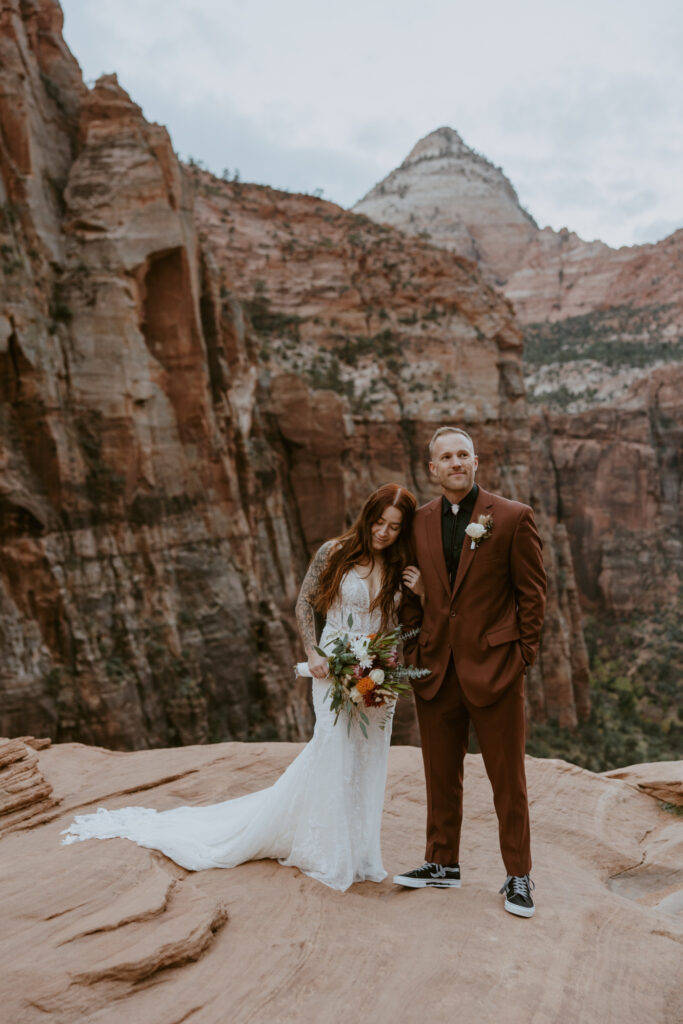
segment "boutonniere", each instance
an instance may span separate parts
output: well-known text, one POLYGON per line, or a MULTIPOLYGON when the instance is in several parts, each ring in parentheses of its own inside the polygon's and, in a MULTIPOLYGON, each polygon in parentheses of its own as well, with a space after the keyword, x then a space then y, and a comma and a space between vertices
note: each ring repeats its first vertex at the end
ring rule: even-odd
POLYGON ((471 539, 470 549, 474 550, 481 543, 491 535, 493 528, 493 515, 480 515, 477 522, 468 524, 465 531, 466 535, 471 539))

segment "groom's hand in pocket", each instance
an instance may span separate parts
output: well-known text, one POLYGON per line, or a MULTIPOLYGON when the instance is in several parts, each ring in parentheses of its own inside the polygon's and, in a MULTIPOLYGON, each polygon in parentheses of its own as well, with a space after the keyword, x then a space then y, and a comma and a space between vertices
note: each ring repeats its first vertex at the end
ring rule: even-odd
POLYGON ((529 660, 523 644, 521 641, 517 641, 519 647, 523 662, 523 667, 522 671, 526 674, 531 666, 531 661, 529 660))

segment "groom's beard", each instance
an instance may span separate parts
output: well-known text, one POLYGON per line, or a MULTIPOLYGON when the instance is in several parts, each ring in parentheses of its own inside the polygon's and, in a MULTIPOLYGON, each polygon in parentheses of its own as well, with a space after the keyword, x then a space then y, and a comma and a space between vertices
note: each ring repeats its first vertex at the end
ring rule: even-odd
POLYGON ((463 497, 472 489, 475 479, 475 467, 469 467, 457 474, 446 473, 438 476, 439 482, 443 490, 456 495, 463 497))

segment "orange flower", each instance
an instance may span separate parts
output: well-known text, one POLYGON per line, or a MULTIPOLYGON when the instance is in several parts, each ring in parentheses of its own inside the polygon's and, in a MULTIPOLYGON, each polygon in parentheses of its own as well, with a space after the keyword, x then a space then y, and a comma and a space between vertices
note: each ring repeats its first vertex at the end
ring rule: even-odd
POLYGON ((376 637, 377 635, 377 633, 371 633, 369 634, 368 635, 368 639, 372 639, 376 637))
POLYGON ((356 686, 358 692, 362 695, 368 694, 374 689, 375 685, 372 679, 366 676, 359 680, 356 686))

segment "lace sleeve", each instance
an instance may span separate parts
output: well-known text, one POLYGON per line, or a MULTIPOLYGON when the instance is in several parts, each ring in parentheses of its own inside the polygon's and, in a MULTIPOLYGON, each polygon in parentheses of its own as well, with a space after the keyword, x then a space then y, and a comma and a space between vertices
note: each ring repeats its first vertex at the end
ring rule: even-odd
POLYGON ((316 611, 314 605, 321 574, 326 564, 334 543, 330 541, 321 546, 314 557, 303 580, 297 600, 295 609, 298 628, 306 653, 310 655, 317 643, 316 626, 316 611))

